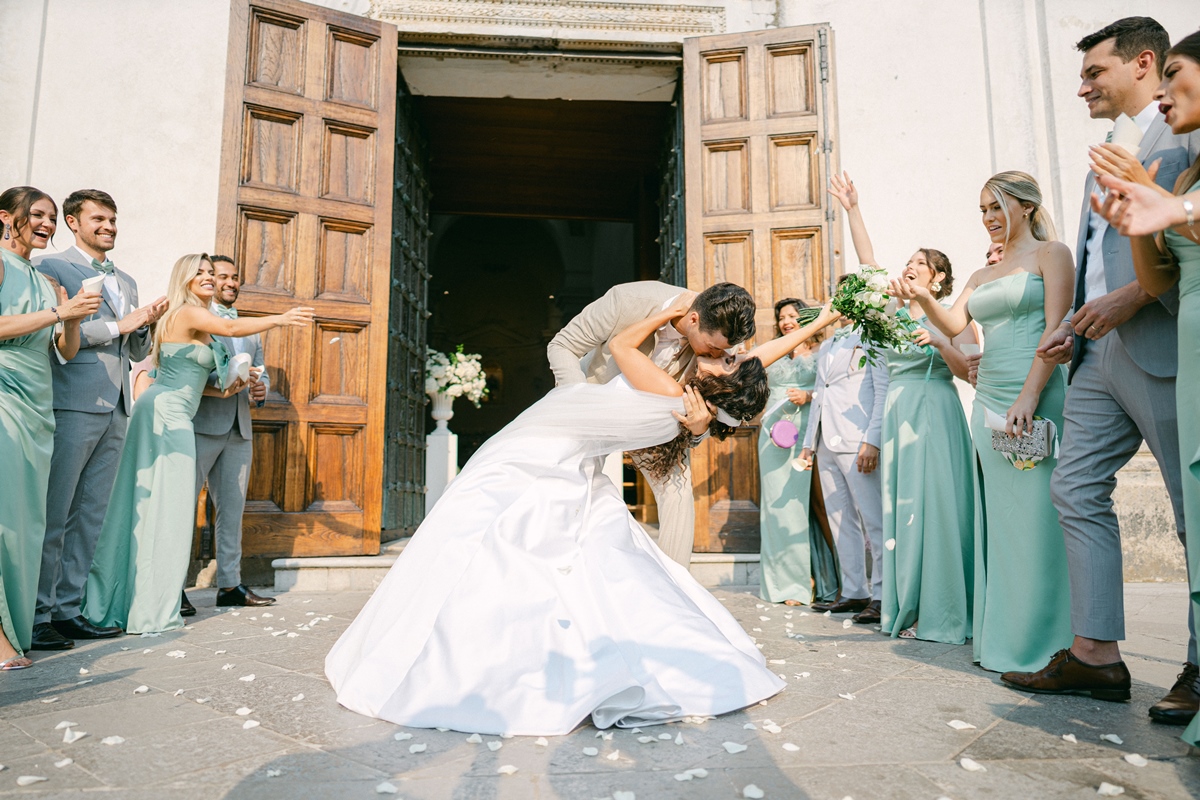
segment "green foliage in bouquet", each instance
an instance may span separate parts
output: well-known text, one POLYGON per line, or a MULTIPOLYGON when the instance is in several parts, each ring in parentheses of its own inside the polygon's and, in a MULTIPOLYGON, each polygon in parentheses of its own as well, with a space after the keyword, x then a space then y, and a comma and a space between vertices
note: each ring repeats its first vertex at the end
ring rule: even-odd
POLYGON ((880 350, 892 348, 903 351, 911 345, 913 337, 910 327, 895 315, 896 304, 887 292, 889 286, 885 270, 874 267, 862 266, 858 272, 849 274, 840 284, 832 300, 831 307, 851 322, 858 331, 864 346, 865 355, 860 362, 860 367, 869 362, 875 364, 880 350))

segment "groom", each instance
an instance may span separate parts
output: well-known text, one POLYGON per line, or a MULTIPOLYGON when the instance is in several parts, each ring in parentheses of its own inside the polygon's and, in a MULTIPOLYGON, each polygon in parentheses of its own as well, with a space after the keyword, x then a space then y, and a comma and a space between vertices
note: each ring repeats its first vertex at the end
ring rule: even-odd
MULTIPOLYGON (((546 350, 557 386, 583 382, 605 384, 621 374, 610 353, 608 342, 625 328, 671 307, 682 295, 692 295, 685 289, 653 280, 615 285, 604 296, 588 305, 554 336, 546 350)), ((731 283, 719 283, 695 295, 687 314, 659 329, 653 338, 642 345, 640 349, 677 381, 682 382, 693 375, 697 356, 720 357, 734 346, 755 336, 755 302, 746 290, 731 283)), ((660 523, 659 546, 669 558, 688 568, 694 539, 694 501, 689 460, 685 461, 662 480, 642 471, 657 501, 660 523)), ((693 448, 704 438, 703 434, 693 436, 693 448)))

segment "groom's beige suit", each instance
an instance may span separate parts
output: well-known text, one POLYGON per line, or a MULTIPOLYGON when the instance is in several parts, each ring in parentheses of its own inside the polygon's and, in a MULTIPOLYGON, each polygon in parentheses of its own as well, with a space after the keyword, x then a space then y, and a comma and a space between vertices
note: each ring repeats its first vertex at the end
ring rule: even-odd
MULTIPOLYGON (((686 289, 655 281, 643 281, 614 286, 602 297, 587 306, 556 334, 547 347, 549 363, 558 386, 584 382, 605 384, 621 374, 612 357, 608 343, 617 334, 634 323, 645 320, 668 307, 686 289)), ((689 460, 686 456, 681 466, 662 479, 643 473, 655 496, 659 517, 659 546, 667 556, 686 567, 690 564, 694 535, 694 498, 689 460)), ((662 342, 657 334, 639 348, 653 358, 676 380, 691 374, 696 358, 685 337, 662 342)))

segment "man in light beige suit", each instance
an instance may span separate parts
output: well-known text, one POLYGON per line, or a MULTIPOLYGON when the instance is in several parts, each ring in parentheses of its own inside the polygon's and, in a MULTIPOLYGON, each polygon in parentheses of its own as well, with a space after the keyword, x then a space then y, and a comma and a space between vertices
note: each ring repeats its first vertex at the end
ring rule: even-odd
MULTIPOLYGON (((681 384, 693 376, 697 357, 723 358, 732 347, 755 336, 755 301, 745 289, 730 283, 721 283, 695 294, 683 288, 655 281, 618 284, 575 316, 550 342, 546 351, 557 386, 583 382, 606 384, 621 373, 612 358, 608 343, 612 337, 636 322, 644 320, 681 301, 693 298, 688 314, 661 328, 640 349, 681 384)), ((659 546, 665 554, 685 567, 689 566, 694 536, 694 501, 689 460, 685 459, 682 465, 662 480, 642 471, 655 496, 659 514, 659 546)), ((693 436, 693 447, 705 437, 693 436)))

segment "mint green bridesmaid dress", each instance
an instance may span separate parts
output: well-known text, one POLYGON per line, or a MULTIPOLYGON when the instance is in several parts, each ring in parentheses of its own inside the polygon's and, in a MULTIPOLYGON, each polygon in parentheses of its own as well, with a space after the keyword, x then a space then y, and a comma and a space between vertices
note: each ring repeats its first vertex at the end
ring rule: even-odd
POLYGON ((94 625, 121 627, 131 634, 163 631, 183 627, 179 611, 192 541, 196 500, 194 416, 211 370, 223 376, 229 355, 218 341, 208 346, 182 343, 162 344, 156 379, 134 405, 112 494, 85 589, 83 613, 94 625))
POLYGON ((813 515, 810 502, 814 471, 796 471, 792 465, 802 449, 804 432, 808 425, 809 404, 798 407, 786 400, 788 389, 793 388, 812 392, 816 384, 816 357, 812 355, 782 358, 767 368, 769 395, 767 410, 772 412, 763 417, 758 440, 760 479, 760 523, 761 543, 760 596, 766 601, 778 603, 791 599, 806 604, 816 600, 833 600, 837 595, 838 575, 835 557, 813 515), (784 418, 792 420, 801 435, 794 447, 786 449, 775 446, 770 437, 770 427, 784 418))
MULTIPOLYGON (((1200 396, 1200 245, 1169 229, 1165 234, 1166 243, 1179 265, 1178 364, 1176 383, 1186 534, 1186 545, 1191 601, 1200 626, 1200 414, 1196 409, 1196 398, 1200 396)), ((1200 716, 1196 716, 1181 737, 1189 743, 1200 747, 1200 716)), ((1200 188, 1198 183, 1187 191, 1192 192, 1200 188)))
MULTIPOLYGON (((4 474, 0 482, 0 619, 5 637, 20 654, 30 647, 46 520, 46 498, 55 424, 52 408, 51 348, 53 326, 24 336, 0 341, 0 453, 4 460, 4 474)), ((50 283, 26 260, 8 250, 0 249, 5 273, 0 284, 0 315, 32 314, 55 306, 56 295, 50 283)))
POLYGON ((889 350, 886 356, 889 378, 882 431, 881 459, 884 524, 882 631, 895 637, 915 623, 919 639, 962 645, 972 634, 974 535, 973 445, 952 373, 937 349, 926 345, 901 352, 889 350))
MULTIPOLYGON (((990 446, 991 432, 984 424, 984 407, 1003 417, 1019 394, 1033 362, 1045 325, 1043 278, 1023 270, 982 285, 972 294, 967 305, 973 318, 984 327, 984 352, 979 368, 971 427, 977 460, 975 518, 974 659, 987 670, 1034 672, 1044 667, 1054 653, 1071 645, 1070 594, 1064 537, 1050 494, 1051 476, 1058 460, 1051 455, 1029 470, 1018 469, 990 446)), ((1052 420, 1061 432, 1066 384, 1066 367, 1055 368, 1042 393, 1034 416, 1052 420)))

